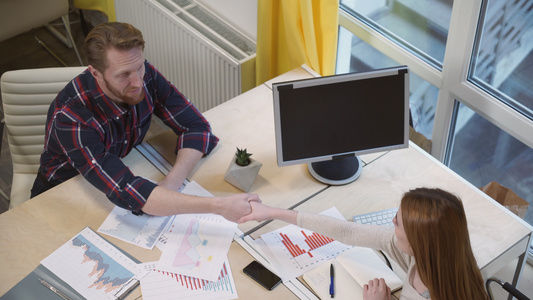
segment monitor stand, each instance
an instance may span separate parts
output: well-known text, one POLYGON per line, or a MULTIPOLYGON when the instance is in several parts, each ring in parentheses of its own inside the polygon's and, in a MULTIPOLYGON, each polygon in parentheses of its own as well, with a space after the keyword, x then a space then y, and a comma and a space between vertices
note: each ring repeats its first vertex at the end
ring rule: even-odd
POLYGON ((362 164, 360 158, 357 156, 352 156, 339 159, 335 159, 326 161, 308 163, 308 169, 311 175, 317 180, 323 183, 331 185, 342 185, 350 183, 356 180, 360 176, 362 169, 362 164))

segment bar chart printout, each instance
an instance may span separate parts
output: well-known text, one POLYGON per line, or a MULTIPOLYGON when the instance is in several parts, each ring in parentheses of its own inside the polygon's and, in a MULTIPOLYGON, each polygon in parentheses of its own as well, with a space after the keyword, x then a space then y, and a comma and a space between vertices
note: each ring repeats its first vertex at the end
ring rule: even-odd
POLYGON ((301 232, 304 237, 304 241, 309 248, 308 251, 302 249, 296 244, 291 241, 290 237, 285 234, 281 232, 279 233, 283 244, 287 249, 293 257, 297 257, 301 255, 305 254, 309 255, 309 257, 313 258, 312 250, 314 250, 333 242, 335 241, 330 238, 313 232, 311 235, 307 235, 305 231, 301 229, 301 232))
MULTIPOLYGON (((328 237, 294 225, 289 225, 277 230, 261 235, 261 238, 266 245, 269 251, 268 258, 281 273, 288 276, 283 278, 295 277, 299 276, 308 271, 352 248, 352 246, 345 245, 328 237)), ((335 212, 329 212, 325 213, 336 215, 335 212)))
POLYGON ((234 280, 232 274, 227 258, 226 259, 216 281, 210 281, 179 274, 158 270, 151 269, 151 266, 147 265, 149 272, 141 281, 141 287, 143 298, 145 300, 196 299, 194 300, 213 299, 234 299, 238 298, 234 280))
POLYGON ((136 263, 119 250, 87 227, 86 228, 43 260, 41 264, 60 278, 84 297, 88 299, 116 299, 132 287, 138 284, 137 270, 136 263))

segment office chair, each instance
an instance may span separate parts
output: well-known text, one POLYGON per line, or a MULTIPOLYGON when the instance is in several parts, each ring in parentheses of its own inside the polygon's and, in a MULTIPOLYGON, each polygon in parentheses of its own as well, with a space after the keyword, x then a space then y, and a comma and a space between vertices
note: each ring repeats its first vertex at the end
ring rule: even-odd
POLYGON ((489 295, 490 300, 494 300, 490 286, 490 283, 495 282, 501 286, 504 289, 512 296, 519 300, 530 300, 530 299, 510 284, 500 279, 495 277, 492 277, 486 280, 486 289, 489 295))
MULTIPOLYGON (((82 60, 71 34, 69 19, 69 0, 2 0, 0 3, 0 42, 15 36, 29 31, 32 29, 44 26, 48 29, 69 48, 73 48, 81 65, 83 65, 82 60), (65 34, 63 34, 48 23, 52 21, 61 18, 65 29, 65 34)), ((38 43, 44 47, 44 48, 64 65, 66 64, 40 40, 35 36, 38 43)))
POLYGON ((10 200, 10 209, 29 199, 31 190, 40 164, 40 156, 43 151, 46 119, 48 110, 51 103, 68 82, 86 69, 86 67, 62 67, 58 68, 49 68, 18 70, 5 72, 0 79, 2 103, 3 107, 6 133, 13 165, 13 176, 10 200))
MULTIPOLYGON (((5 124, 4 123, 4 115, 2 110, 0 107, 0 138, 4 139, 3 138, 3 132, 5 124)), ((2 142, 0 142, 0 156, 2 152, 2 142)))

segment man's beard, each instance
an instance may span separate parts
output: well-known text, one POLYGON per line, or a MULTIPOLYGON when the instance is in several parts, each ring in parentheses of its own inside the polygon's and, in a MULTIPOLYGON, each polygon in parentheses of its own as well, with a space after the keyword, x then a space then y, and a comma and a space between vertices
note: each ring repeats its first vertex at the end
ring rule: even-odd
POLYGON ((122 102, 131 106, 135 105, 139 103, 143 100, 145 95, 144 92, 144 88, 141 88, 141 91, 137 96, 133 97, 127 96, 127 94, 124 94, 113 87, 109 84, 105 78, 104 77, 104 81, 107 89, 116 97, 121 98, 122 102))

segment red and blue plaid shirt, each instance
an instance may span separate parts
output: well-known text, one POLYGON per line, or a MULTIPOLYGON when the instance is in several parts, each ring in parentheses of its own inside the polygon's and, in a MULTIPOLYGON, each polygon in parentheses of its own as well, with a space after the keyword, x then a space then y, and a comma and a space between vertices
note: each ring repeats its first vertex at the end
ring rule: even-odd
POLYGON ((153 113, 157 116, 178 135, 177 151, 182 148, 193 148, 207 155, 218 144, 218 138, 212 134, 210 125, 195 107, 149 63, 145 62, 146 72, 144 78, 145 99, 135 106, 124 108, 111 101, 98 86, 94 77, 87 70, 75 78, 58 94, 50 107, 47 120, 44 151, 41 156, 41 172, 51 184, 55 185, 73 177, 79 173, 93 185, 101 191, 116 205, 136 212, 140 211, 156 184, 144 178, 135 175, 125 166, 120 158, 125 156, 137 145, 142 142, 149 128, 153 113))

